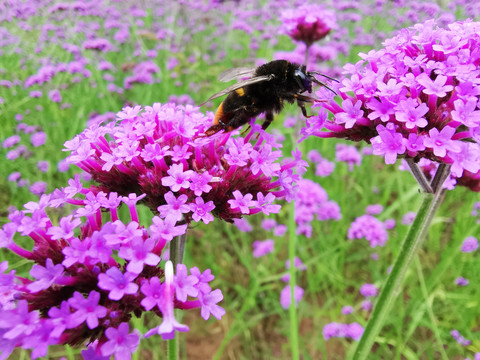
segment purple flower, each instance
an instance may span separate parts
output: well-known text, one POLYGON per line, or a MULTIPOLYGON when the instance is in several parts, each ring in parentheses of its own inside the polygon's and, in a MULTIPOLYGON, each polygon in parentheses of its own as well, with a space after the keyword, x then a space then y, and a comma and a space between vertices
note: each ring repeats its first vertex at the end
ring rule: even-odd
MULTIPOLYGON (((280 297, 280 302, 281 306, 285 309, 287 309, 290 307, 291 299, 291 285, 286 285, 281 292, 280 297)), ((294 295, 295 307, 297 307, 299 302, 302 298, 305 290, 298 286, 295 286, 294 291, 294 295)))
POLYGON ((387 128, 380 124, 376 128, 379 135, 371 139, 371 143, 373 148, 373 154, 385 156, 385 164, 391 164, 395 163, 398 154, 402 154, 406 151, 406 146, 404 145, 403 138, 402 134, 398 133, 392 128, 387 128))
POLYGON ((295 40, 304 42, 308 45, 325 37, 333 29, 337 28, 335 13, 319 5, 311 4, 304 4, 300 6, 286 10, 281 13, 282 26, 281 31, 285 33, 295 40))
POLYGON ((39 196, 45 193, 46 192, 47 184, 46 182, 41 181, 37 181, 30 186, 29 189, 31 193, 37 196, 39 196))
POLYGON ((361 155, 355 146, 348 145, 344 144, 336 144, 336 160, 342 162, 346 162, 349 166, 349 171, 353 171, 353 166, 361 164, 362 157, 361 155))
POLYGON ((381 246, 385 246, 386 242, 388 239, 388 234, 383 223, 374 217, 370 215, 363 215, 355 219, 355 220, 351 225, 348 231, 348 238, 352 240, 357 239, 366 238, 370 243, 371 247, 381 246))
POLYGON ((224 309, 216 304, 223 300, 223 296, 220 290, 218 289, 208 293, 199 293, 199 300, 201 304, 201 314, 202 318, 206 320, 212 315, 217 319, 221 319, 222 316, 226 313, 224 309))
POLYGON ((326 192, 319 184, 307 179, 301 179, 299 182, 299 189, 296 197, 295 208, 295 220, 297 224, 297 228, 296 232, 299 234, 303 234, 308 237, 312 237, 312 228, 311 224, 315 217, 320 221, 334 220, 338 220, 341 218, 340 209, 336 203, 332 201, 328 201, 328 196, 326 192))
POLYGON ((44 267, 37 264, 33 266, 29 274, 37 280, 37 281, 30 283, 27 288, 30 292, 35 293, 48 288, 53 284, 61 281, 64 271, 64 267, 60 264, 54 265, 51 259, 47 259, 44 267))
POLYGON ((175 220, 190 223, 193 218, 211 221, 211 214, 229 222, 248 214, 277 212, 280 208, 272 202, 278 199, 291 200, 295 192, 296 182, 299 178, 295 171, 305 166, 299 152, 295 152, 295 157, 280 164, 281 144, 275 142, 275 138, 261 130, 261 126, 255 126, 246 137, 235 137, 230 133, 207 137, 203 136, 213 121, 211 115, 205 116, 192 106, 177 106, 170 103, 162 105, 157 103, 143 109, 139 106, 125 108, 116 114, 118 120, 102 125, 95 123, 72 140, 65 142, 65 146, 71 153, 68 160, 90 174, 96 183, 94 187, 103 192, 115 192, 122 196, 132 193, 147 195, 142 201, 153 211, 159 211, 162 218, 171 216, 175 220), (190 209, 199 203, 198 197, 203 198, 203 204, 208 204, 208 210, 201 206, 197 212, 190 209), (202 215, 198 213, 206 210, 209 214, 202 215))
POLYGON ((35 132, 30 138, 31 144, 35 147, 37 147, 45 144, 46 140, 46 134, 43 132, 35 132))
POLYGON ((192 215, 192 219, 197 222, 201 220, 206 224, 214 220, 214 216, 210 213, 215 207, 213 201, 209 201, 209 202, 205 204, 203 198, 198 197, 195 199, 195 203, 190 204, 190 209, 193 213, 192 215))
POLYGON ((9 182, 17 182, 21 177, 21 173, 19 172, 14 172, 10 174, 9 175, 7 179, 9 182))
POLYGON ((277 224, 279 225, 275 226, 273 233, 276 236, 283 236, 286 232, 288 230, 286 225, 282 224, 277 224))
POLYGON ((60 103, 62 100, 61 94, 60 94, 59 90, 51 90, 48 95, 51 101, 53 102, 60 103))
POLYGON ((377 287, 373 284, 363 284, 360 289, 360 294, 365 297, 374 297, 377 295, 378 291, 377 287))
POLYGON ((129 324, 124 322, 120 324, 117 328, 110 327, 105 330, 105 335, 108 340, 102 345, 101 350, 102 355, 109 357, 114 354, 116 359, 130 359, 130 355, 135 352, 139 344, 140 339, 136 329, 133 333, 129 333, 129 324))
POLYGON ((262 220, 262 228, 268 231, 275 227, 277 224, 276 220, 271 218, 267 218, 262 220))
POLYGON ((37 162, 37 168, 42 172, 47 172, 49 168, 49 162, 47 161, 41 161, 37 162))
POLYGON ((329 340, 330 338, 339 337, 345 337, 346 333, 346 326, 347 325, 334 322, 328 324, 326 324, 323 329, 323 336, 325 340, 329 340))
MULTIPOLYGON (((160 315, 161 325, 148 331, 147 335, 160 334, 166 339, 174 336, 174 330, 185 331, 189 328, 174 321, 173 312, 174 307, 183 309, 200 308, 203 316, 207 318, 210 313, 219 318, 225 311, 217 304, 223 297, 220 290, 212 290, 209 283, 215 278, 208 269, 203 272, 193 267, 189 276, 184 265, 179 266, 177 277, 173 280, 173 272, 164 271, 157 266, 164 253, 166 242, 185 232, 187 224, 178 225, 167 216, 165 221, 156 216, 150 229, 142 228, 134 219, 138 219, 136 205, 143 195, 119 196, 115 193, 91 192, 82 185, 78 177, 69 181, 69 186, 50 194, 41 196, 38 202, 28 202, 23 211, 16 211, 9 216, 11 222, 5 224, 0 230, 0 245, 32 263, 30 274, 35 280, 15 281, 15 272, 5 273, 8 267, 6 262, 0 264, 3 315, 0 319, 0 333, 6 341, 11 341, 11 345, 2 345, 2 351, 7 354, 9 346, 33 349, 31 357, 46 356, 49 345, 79 344, 88 341, 96 341, 96 354, 114 354, 118 357, 123 345, 123 356, 128 357, 138 344, 138 334, 128 334, 128 323, 134 315, 141 316, 143 312, 151 310, 152 317, 160 315), (77 209, 58 220, 55 208, 66 203, 77 209), (16 244, 17 234, 31 237, 31 249, 25 249, 16 244), (117 209, 124 202, 127 206, 128 222, 123 223, 117 209), (48 214, 55 214, 53 219, 48 214), (58 221, 58 226, 52 225, 58 221)), ((21 244, 30 244, 24 238, 21 244)))
POLYGON ((396 220, 394 219, 388 219, 384 221, 384 223, 385 229, 390 230, 395 228, 396 224, 396 220))
POLYGON ((364 329, 361 325, 357 323, 345 324, 335 322, 331 322, 333 323, 326 324, 323 329, 323 336, 326 341, 332 338, 338 338, 343 337, 352 339, 358 342, 363 334, 364 329))
POLYGON ((446 76, 440 75, 437 76, 434 82, 427 73, 421 73, 417 78, 418 83, 424 87, 423 93, 430 95, 434 95, 440 98, 445 97, 447 93, 453 90, 453 85, 445 85, 448 79, 446 76))
POLYGON ((124 295, 129 294, 133 294, 137 293, 138 285, 131 282, 136 278, 137 274, 127 272, 123 273, 116 267, 112 267, 105 272, 98 275, 98 286, 103 290, 109 291, 108 297, 112 300, 120 300, 124 295))
POLYGON ((409 212, 402 216, 402 222, 401 220, 402 225, 411 225, 413 222, 416 216, 416 213, 414 212, 409 212))
POLYGON ((479 244, 478 240, 474 237, 472 236, 466 237, 462 244, 461 249, 462 252, 467 253, 473 252, 478 249, 479 245, 479 244))
POLYGON ((190 207, 186 203, 188 199, 187 195, 183 194, 176 198, 174 194, 170 191, 164 195, 165 200, 167 204, 159 206, 157 210, 159 211, 161 217, 166 217, 168 216, 174 220, 178 221, 182 220, 183 214, 190 213, 190 207))
POLYGON ((366 214, 371 215, 376 215, 380 214, 383 210, 383 206, 379 204, 375 204, 371 205, 368 205, 366 209, 366 214))
POLYGON ((250 212, 250 207, 252 206, 256 206, 257 202, 257 201, 252 200, 254 195, 250 194, 243 195, 240 191, 237 190, 232 193, 234 197, 235 198, 227 201, 232 209, 238 209, 240 210, 242 214, 249 214, 250 212))
POLYGON ((367 312, 371 310, 373 305, 371 300, 367 300, 369 299, 362 301, 361 305, 360 305, 363 310, 367 312))
POLYGON ((178 192, 182 188, 188 189, 190 187, 190 183, 189 179, 193 172, 192 170, 183 171, 183 164, 173 164, 167 172, 170 176, 162 178, 162 186, 169 186, 173 192, 178 192))
POLYGON ((146 265, 152 266, 156 266, 161 261, 160 257, 153 252, 156 245, 156 240, 149 238, 144 240, 141 237, 133 238, 128 246, 122 246, 119 251, 118 256, 124 259, 129 260, 126 270, 134 274, 140 274, 143 270, 146 265))
MULTIPOLYGON (((466 21, 450 24, 447 29, 438 28, 432 19, 411 28, 404 29, 396 36, 385 41, 384 49, 363 54, 360 63, 345 65, 347 77, 338 85, 333 84, 342 100, 340 106, 332 94, 325 93, 324 89, 319 89, 317 95, 328 101, 316 104, 324 107, 334 115, 333 122, 325 118, 322 131, 317 130, 307 135, 343 138, 355 141, 365 141, 372 144, 374 154, 384 156, 386 164, 393 164, 398 157, 430 160, 452 165, 452 171, 459 185, 466 186, 474 191, 480 191, 480 148, 478 130, 480 122, 479 90, 471 83, 479 69, 479 63, 464 54, 476 51, 480 42, 478 32, 479 22, 466 21)), ((308 126, 301 132, 307 134, 308 126)))
POLYGON ((356 341, 359 341, 363 334, 364 330, 364 329, 360 324, 356 323, 351 323, 350 325, 349 323, 346 333, 346 337, 349 338, 350 338, 356 341))
POLYGON ((21 139, 19 135, 12 135, 4 140, 2 144, 3 148, 10 148, 14 146, 18 143, 19 143, 21 139))
POLYGON ((89 294, 87 299, 84 298, 81 293, 77 292, 74 293, 72 298, 69 299, 68 302, 72 309, 74 310, 70 318, 70 322, 69 327, 76 327, 85 321, 89 329, 93 329, 99 326, 99 319, 105 317, 107 313, 107 309, 105 307, 98 304, 100 299, 100 293, 92 290, 89 294))
POLYGON ((176 226, 176 221, 167 216, 164 221, 156 215, 152 220, 153 224, 149 227, 153 238, 157 239, 161 239, 165 241, 171 241, 175 237, 184 234, 187 228, 187 225, 180 225, 176 226))
POLYGON ((451 330, 450 334, 456 341, 458 343, 463 346, 467 346, 471 344, 471 341, 467 339, 466 339, 461 335, 459 331, 454 329, 455 330, 451 330))
POLYGON ((458 145, 451 139, 455 132, 455 128, 446 126, 439 132, 435 127, 429 131, 429 136, 424 139, 424 145, 428 148, 432 148, 435 155, 439 157, 445 157, 448 150, 455 152, 460 152, 460 146, 458 145))
POLYGON ((352 306, 346 306, 342 307, 342 311, 341 309, 342 314, 347 315, 348 315, 354 312, 354 310, 352 306))
POLYGON ((468 279, 466 279, 462 277, 458 277, 455 281, 455 284, 459 286, 467 286, 469 283, 468 279))
MULTIPOLYGON (((175 335, 175 331, 185 332, 189 330, 188 326, 179 323, 174 316, 174 298, 175 290, 173 269, 173 265, 171 261, 167 261, 165 268, 165 282, 160 287, 156 286, 157 292, 159 294, 154 301, 163 315, 163 322, 157 327, 148 331, 144 336, 147 337, 157 334, 161 335, 164 340, 172 339, 175 335)), ((142 292, 146 295, 151 297, 151 292, 144 292, 144 286, 142 286, 142 292)), ((142 301, 143 306, 144 301, 142 301)))
POLYGON ((246 218, 241 218, 239 219, 237 218, 233 220, 234 225, 238 228, 237 229, 243 232, 251 232, 253 229, 251 225, 246 218))
POLYGON ((261 257, 273 252, 274 250, 274 241, 270 239, 266 239, 268 240, 260 241, 254 241, 253 244, 253 256, 256 258, 261 257))

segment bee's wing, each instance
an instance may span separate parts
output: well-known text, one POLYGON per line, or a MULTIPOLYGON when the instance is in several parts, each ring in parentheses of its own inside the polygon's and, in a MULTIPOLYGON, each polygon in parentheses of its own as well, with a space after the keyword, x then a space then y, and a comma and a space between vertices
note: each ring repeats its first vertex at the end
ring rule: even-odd
POLYGON ((223 90, 213 95, 203 103, 199 106, 201 106, 213 99, 223 96, 231 92, 241 88, 245 86, 253 84, 271 80, 275 76, 272 74, 268 75, 262 76, 253 77, 253 78, 242 81, 230 86, 223 90))
POLYGON ((239 68, 235 68, 229 69, 219 74, 218 79, 219 81, 226 82, 236 79, 243 78, 251 78, 254 74, 255 72, 255 68, 243 67, 237 67, 239 68))

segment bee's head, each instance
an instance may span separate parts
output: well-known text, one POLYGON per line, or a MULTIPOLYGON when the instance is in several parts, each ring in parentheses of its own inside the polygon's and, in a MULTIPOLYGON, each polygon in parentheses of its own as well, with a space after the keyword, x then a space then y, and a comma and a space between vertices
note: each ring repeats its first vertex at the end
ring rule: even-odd
POLYGON ((312 74, 306 72, 306 67, 307 66, 303 65, 301 67, 295 70, 294 75, 295 80, 300 90, 299 92, 303 92, 308 91, 308 93, 312 93, 312 81, 313 75, 310 75, 312 74))

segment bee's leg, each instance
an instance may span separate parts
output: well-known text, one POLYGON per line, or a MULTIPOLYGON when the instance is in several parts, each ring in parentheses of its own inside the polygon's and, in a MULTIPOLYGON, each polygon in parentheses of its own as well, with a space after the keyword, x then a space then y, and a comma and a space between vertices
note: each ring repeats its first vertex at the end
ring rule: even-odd
POLYGON ((313 114, 308 116, 307 111, 305 107, 305 103, 303 101, 297 100, 297 103, 298 105, 301 109, 302 113, 304 117, 309 118, 312 116, 313 116, 313 114))
POLYGON ((274 118, 273 112, 269 111, 265 112, 265 120, 262 125, 262 129, 265 130, 269 127, 269 125, 273 122, 274 118))
POLYGON ((219 119, 217 124, 214 124, 207 129, 204 134, 197 136, 200 137, 209 137, 221 131, 221 130, 225 130, 227 132, 232 130, 221 120, 220 121, 219 119))
POLYGON ((252 125, 248 124, 247 128, 241 132, 241 136, 243 136, 250 131, 251 127, 251 126, 252 125))
POLYGON ((300 101, 308 103, 320 102, 323 100, 316 99, 310 96, 299 94, 295 94, 294 97, 295 98, 300 101))

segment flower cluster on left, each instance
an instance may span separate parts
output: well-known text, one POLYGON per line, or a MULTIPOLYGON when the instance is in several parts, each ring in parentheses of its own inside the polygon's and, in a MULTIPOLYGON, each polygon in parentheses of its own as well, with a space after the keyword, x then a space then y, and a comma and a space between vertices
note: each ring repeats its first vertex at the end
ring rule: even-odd
POLYGON ((208 283, 214 278, 209 269, 203 272, 192 266, 189 275, 186 265, 178 264, 175 276, 172 262, 161 263, 166 244, 176 236, 185 233, 187 226, 171 223, 168 227, 154 222, 148 229, 139 225, 136 204, 144 196, 120 196, 116 193, 93 192, 83 186, 78 177, 69 181, 69 186, 41 197, 38 203, 32 202, 26 204, 24 209, 11 212, 8 223, 0 230, 0 245, 32 263, 30 274, 33 279, 17 276, 15 270, 9 270, 6 261, 0 264, 0 308, 0 359, 6 359, 16 346, 32 350, 32 358, 46 356, 49 345, 60 344, 78 345, 84 343, 91 345, 84 355, 127 359, 137 348, 140 338, 139 330, 129 331, 129 321, 147 311, 161 318, 161 324, 146 332, 145 337, 158 334, 164 339, 172 339, 177 331, 188 331, 188 326, 179 323, 174 316, 174 308, 185 309, 200 308, 202 317, 207 320, 211 315, 219 319, 225 312, 217 303, 223 299, 221 291, 211 289, 208 283), (122 221, 117 210, 123 204, 127 205, 130 218, 122 221), (22 236, 34 240, 30 250, 21 246, 27 242, 22 236), (66 203, 75 208, 66 216, 66 203))

